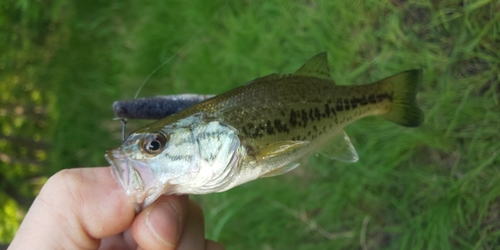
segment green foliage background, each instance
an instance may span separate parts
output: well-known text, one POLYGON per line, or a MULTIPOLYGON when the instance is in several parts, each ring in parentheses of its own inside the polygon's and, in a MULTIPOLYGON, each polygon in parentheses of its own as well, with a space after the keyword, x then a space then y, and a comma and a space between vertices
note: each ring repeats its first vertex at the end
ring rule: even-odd
MULTIPOLYGON (((494 249, 500 247, 500 103, 500 2, 492 0, 460 1, 391 0, 311 1, 146 0, 140 1, 5 0, 0 3, 0 240, 6 244, 11 240, 26 210, 47 177, 64 168, 106 165, 104 151, 120 144, 120 124, 113 120, 112 103, 116 100, 133 98, 140 85, 158 66, 162 65, 145 84, 139 96, 184 93, 221 93, 257 77, 276 72, 292 72, 317 52, 328 51, 333 78, 341 85, 369 83, 410 68, 424 68, 424 81, 418 99, 426 115, 425 123, 417 129, 403 128, 376 117, 362 119, 346 129, 358 151, 361 160, 354 164, 335 163, 320 156, 304 159, 300 168, 282 176, 258 180, 223 193, 193 197, 204 207, 208 237, 222 242, 230 249, 494 249)), ((130 130, 145 123, 132 122, 130 130)))

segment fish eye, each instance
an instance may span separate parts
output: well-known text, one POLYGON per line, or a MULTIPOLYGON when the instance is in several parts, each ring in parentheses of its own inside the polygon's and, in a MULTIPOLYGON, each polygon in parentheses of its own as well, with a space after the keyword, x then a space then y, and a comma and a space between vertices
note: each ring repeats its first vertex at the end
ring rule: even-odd
POLYGON ((167 140, 166 136, 160 133, 156 133, 158 134, 154 134, 147 137, 143 140, 143 150, 147 153, 152 154, 156 154, 160 152, 166 144, 167 140))

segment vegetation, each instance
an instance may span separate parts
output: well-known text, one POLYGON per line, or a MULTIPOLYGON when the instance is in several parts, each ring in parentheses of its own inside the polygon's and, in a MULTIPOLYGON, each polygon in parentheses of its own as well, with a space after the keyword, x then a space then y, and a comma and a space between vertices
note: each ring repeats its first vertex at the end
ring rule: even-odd
MULTIPOLYGON (((139 96, 181 93, 221 93, 260 76, 275 72, 292 72, 319 51, 328 51, 332 76, 338 83, 347 85, 368 83, 408 69, 424 68, 424 81, 418 100, 426 116, 424 125, 415 129, 403 128, 379 118, 366 118, 346 128, 358 152, 361 161, 353 164, 334 162, 321 156, 304 159, 301 167, 286 175, 258 180, 222 193, 194 197, 205 210, 208 237, 222 242, 230 249, 493 249, 500 247, 500 126, 500 2, 491 0, 462 1, 452 0, 285 1, 169 0, 123 1, 9 0, 0 2, 0 239, 6 243, 10 241, 30 203, 47 177, 64 168, 106 165, 104 151, 120 144, 120 123, 113 120, 112 102, 119 99, 131 99, 151 73, 139 96)), ((132 122, 130 130, 145 122, 132 122)))

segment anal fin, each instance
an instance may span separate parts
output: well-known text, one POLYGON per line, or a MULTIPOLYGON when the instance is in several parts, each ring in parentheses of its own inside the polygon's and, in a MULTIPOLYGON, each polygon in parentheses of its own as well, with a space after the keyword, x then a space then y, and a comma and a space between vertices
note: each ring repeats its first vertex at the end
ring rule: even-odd
POLYGON ((359 158, 355 149, 350 140, 348 136, 344 130, 343 130, 331 139, 326 142, 325 144, 320 147, 318 152, 322 154, 331 159, 334 159, 343 162, 357 162, 359 158))

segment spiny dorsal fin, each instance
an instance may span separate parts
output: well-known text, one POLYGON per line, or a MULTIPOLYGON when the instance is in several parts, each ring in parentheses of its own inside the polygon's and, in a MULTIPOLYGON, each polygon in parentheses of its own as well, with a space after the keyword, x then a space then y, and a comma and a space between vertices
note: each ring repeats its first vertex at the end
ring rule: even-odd
POLYGON ((273 73, 262 77, 257 78, 246 83, 244 84, 247 85, 248 85, 259 82, 268 81, 279 79, 280 79, 284 76, 281 74, 277 73, 273 73))
POLYGON ((332 80, 330 73, 327 56, 327 52, 321 52, 313 57, 293 74, 299 76, 314 77, 327 80, 332 80))
POLYGON ((331 139, 324 144, 324 145, 320 147, 319 152, 324 155, 331 159, 333 159, 344 162, 357 162, 359 158, 355 149, 350 140, 348 136, 343 129, 341 132, 331 139))

